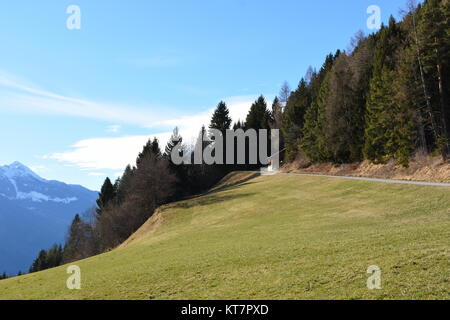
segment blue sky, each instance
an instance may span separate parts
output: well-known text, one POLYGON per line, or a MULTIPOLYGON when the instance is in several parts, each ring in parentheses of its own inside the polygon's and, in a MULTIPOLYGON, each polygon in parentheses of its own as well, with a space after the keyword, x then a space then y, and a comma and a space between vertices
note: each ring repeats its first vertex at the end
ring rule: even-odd
POLYGON ((366 11, 371 4, 381 7, 382 21, 386 22, 391 14, 399 18, 399 9, 405 7, 404 0, 349 0, 341 1, 319 0, 311 1, 289 0, 266 1, 256 0, 207 0, 187 1, 138 0, 122 1, 114 0, 30 1, 2 1, 0 5, 0 141, 0 166, 17 160, 32 168, 42 177, 81 185, 98 190, 106 175, 115 178, 129 162, 133 162, 146 139, 156 134, 163 141, 177 124, 183 135, 190 138, 207 121, 211 111, 221 99, 227 101, 235 120, 244 117, 251 103, 261 93, 271 101, 285 79, 294 89, 309 66, 320 67, 327 53, 347 48, 350 39, 359 29, 369 34, 366 23, 369 16, 366 11), (78 5, 81 11, 81 30, 69 30, 66 26, 68 5, 78 5))

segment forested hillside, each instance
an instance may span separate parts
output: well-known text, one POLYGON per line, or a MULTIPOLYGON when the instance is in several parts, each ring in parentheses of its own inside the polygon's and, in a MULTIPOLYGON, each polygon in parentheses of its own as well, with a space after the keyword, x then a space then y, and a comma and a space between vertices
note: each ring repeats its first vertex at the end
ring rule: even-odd
POLYGON ((449 91, 450 37, 450 2, 445 0, 428 0, 416 8, 411 6, 401 22, 397 22, 391 17, 389 25, 383 26, 378 32, 367 37, 360 33, 352 40, 353 48, 344 52, 339 50, 327 57, 321 69, 317 71, 311 69, 301 81, 297 89, 290 95, 284 114, 283 127, 287 150, 287 160, 293 160, 300 154, 304 154, 313 162, 347 163, 367 159, 377 163, 382 163, 395 158, 399 163, 407 167, 409 157, 415 152, 431 153, 438 152, 446 159, 449 152, 449 108, 448 95, 449 91))

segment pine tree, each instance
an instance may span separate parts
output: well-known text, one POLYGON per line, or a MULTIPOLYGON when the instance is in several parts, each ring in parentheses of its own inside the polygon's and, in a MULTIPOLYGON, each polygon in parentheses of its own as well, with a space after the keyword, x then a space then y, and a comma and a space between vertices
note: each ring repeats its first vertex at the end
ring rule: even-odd
MULTIPOLYGON (((245 123, 245 130, 253 129, 257 131, 257 144, 253 150, 257 150, 258 154, 258 160, 259 158, 260 140, 259 133, 258 135, 260 129, 264 129, 269 130, 272 118, 270 112, 267 108, 267 105, 264 97, 261 95, 252 105, 247 115, 245 123)), ((246 159, 250 159, 249 158, 251 147, 247 142, 246 149, 246 159)), ((252 165, 248 163, 250 161, 247 161, 246 169, 255 169, 259 167, 259 165, 252 165)), ((268 141, 267 143, 268 151, 270 151, 270 136, 268 133, 268 141)))
POLYGON ((304 120, 306 111, 311 104, 311 93, 306 81, 302 78, 296 91, 291 94, 288 100, 283 114, 282 131, 286 147, 287 160, 293 160, 298 153, 298 150, 303 133, 304 120))
POLYGON ((135 170, 135 168, 133 168, 129 165, 127 165, 122 176, 118 182, 119 182, 117 186, 115 186, 116 193, 115 200, 116 201, 114 201, 117 206, 121 205, 125 200, 129 194, 135 170))
POLYGON ((225 165, 226 161, 226 152, 227 148, 226 139, 226 130, 229 130, 232 122, 232 120, 229 115, 229 111, 225 103, 222 100, 218 105, 214 112, 210 122, 209 129, 215 129, 220 131, 222 135, 223 145, 222 156, 223 154, 222 164, 219 169, 223 174, 232 169, 225 165))
POLYGON ((331 71, 328 84, 329 88, 329 92, 326 98, 325 107, 325 121, 326 125, 325 130, 327 149, 331 152, 333 162, 342 163, 361 160, 362 146, 363 120, 362 116, 363 112, 356 98, 356 93, 352 85, 353 74, 350 67, 349 58, 345 53, 341 53, 341 55, 337 58, 331 71))
POLYGON ((242 120, 238 120, 235 124, 234 122, 233 129, 234 131, 235 129, 235 131, 239 129, 245 129, 245 123, 243 122, 240 121, 242 120))
POLYGON ((167 143, 164 154, 167 159, 170 159, 171 155, 173 150, 177 144, 181 144, 183 140, 182 139, 181 134, 180 136, 178 127, 175 127, 172 134, 167 143))
MULTIPOLYGON (((74 218, 70 226, 65 245, 63 251, 63 262, 66 263, 73 261, 79 260, 84 258, 89 257, 95 254, 99 251, 98 245, 94 236, 94 232, 93 227, 89 224, 83 221, 79 215, 77 214, 74 218)), ((104 221, 108 216, 104 217, 102 215, 100 222, 104 221)))
POLYGON ((101 191, 96 202, 98 207, 96 211, 97 211, 97 219, 98 217, 99 219, 103 212, 107 207, 115 198, 116 194, 116 190, 112 183, 111 184, 111 180, 107 177, 104 182, 102 186, 101 191))
POLYGON ((283 124, 283 107, 278 97, 275 97, 273 102, 272 105, 272 116, 273 122, 271 126, 273 128, 277 129, 281 129, 283 124))
MULTIPOLYGON (((171 157, 172 153, 174 149, 177 145, 182 143, 183 139, 179 132, 177 126, 173 131, 173 132, 166 146, 164 156, 167 160, 169 164, 169 167, 171 171, 175 176, 176 181, 174 186, 175 190, 174 194, 170 200, 175 201, 181 198, 187 193, 185 189, 186 187, 186 181, 187 177, 186 172, 186 166, 183 164, 177 165, 172 162, 171 157)), ((187 150, 183 150, 180 154, 180 156, 184 156, 181 154, 187 150)))
POLYGON ((211 121, 209 127, 211 129, 215 129, 220 130, 224 135, 226 130, 230 129, 231 124, 232 120, 229 115, 229 111, 227 106, 226 106, 225 102, 221 101, 216 108, 212 116, 211 121))
POLYGON ((313 75, 309 83, 311 98, 311 103, 306 111, 304 119, 305 119, 300 144, 301 149, 306 156, 313 162, 321 162, 330 160, 331 156, 327 147, 325 133, 326 119, 325 114, 326 106, 326 102, 329 92, 329 87, 328 83, 329 79, 329 75, 335 59, 340 55, 340 51, 338 50, 335 55, 328 55, 322 67, 318 73, 313 75))
POLYGON ((159 140, 155 137, 152 142, 151 145, 151 152, 155 155, 157 159, 160 159, 162 157, 162 153, 159 144, 159 140))
POLYGON ((162 158, 162 153, 160 148, 158 139, 155 137, 152 141, 150 138, 144 146, 143 149, 139 154, 136 160, 136 167, 139 168, 143 159, 150 154, 152 154, 156 156, 157 159, 162 158))
POLYGON ((252 105, 247 116, 245 123, 247 129, 253 129, 257 130, 262 129, 270 129, 270 119, 271 117, 266 104, 265 98, 261 95, 252 105))
POLYGON ((62 264, 63 255, 63 251, 61 245, 55 245, 48 250, 49 251, 43 250, 40 251, 38 257, 34 261, 32 265, 29 270, 29 273, 37 272, 51 268, 56 267, 62 264))
POLYGON ((405 106, 398 101, 395 90, 398 64, 397 52, 402 49, 402 42, 405 37, 392 16, 388 27, 384 27, 380 32, 375 51, 374 72, 370 87, 367 103, 364 153, 367 158, 377 163, 384 163, 392 158, 396 158, 398 162, 405 166, 409 165, 407 159, 408 159, 413 148, 412 136, 413 138, 411 113, 405 110, 405 106))
POLYGON ((419 11, 417 28, 419 52, 423 68, 424 86, 429 98, 433 115, 437 120, 434 121, 437 133, 436 143, 445 161, 450 150, 449 132, 450 122, 450 108, 447 95, 450 90, 450 77, 447 70, 450 68, 450 41, 448 37, 449 29, 449 6, 448 1, 438 0, 426 0, 419 11))

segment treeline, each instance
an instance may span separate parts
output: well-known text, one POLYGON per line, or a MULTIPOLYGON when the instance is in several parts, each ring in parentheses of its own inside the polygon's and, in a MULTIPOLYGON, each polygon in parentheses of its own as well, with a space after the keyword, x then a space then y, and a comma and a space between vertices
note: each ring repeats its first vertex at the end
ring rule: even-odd
POLYGON ((29 270, 29 273, 31 273, 55 267, 61 265, 63 260, 63 250, 61 245, 55 245, 48 250, 40 250, 38 257, 34 261, 32 265, 29 270))
MULTIPOLYGON (((3 272, 3 274, 0 274, 0 280, 2 280, 10 278, 12 276, 8 276, 6 272, 3 272)), ((18 271, 18 274, 17 272, 16 276, 20 276, 23 275, 22 271, 18 271)))
POLYGON ((417 151, 427 154, 434 152, 439 153, 446 160, 449 153, 449 128, 450 114, 448 98, 449 89, 450 37, 450 2, 446 0, 427 0, 418 7, 410 6, 402 21, 397 23, 392 16, 388 26, 382 26, 380 31, 367 37, 359 33, 353 40, 353 48, 347 52, 338 51, 327 57, 321 69, 317 71, 311 69, 288 99, 282 127, 287 149, 287 161, 300 156, 306 156, 312 162, 348 163, 367 159, 375 163, 384 163, 394 158, 401 165, 408 166, 409 158, 417 151))

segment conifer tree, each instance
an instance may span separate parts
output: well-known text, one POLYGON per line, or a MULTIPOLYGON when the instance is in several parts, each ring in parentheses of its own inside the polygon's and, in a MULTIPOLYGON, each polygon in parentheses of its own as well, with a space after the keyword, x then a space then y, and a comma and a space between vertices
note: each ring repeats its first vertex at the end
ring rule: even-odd
POLYGON ((311 104, 311 93, 306 81, 302 78, 297 89, 290 96, 287 102, 283 115, 282 130, 286 147, 287 160, 293 160, 297 154, 300 143, 300 139, 302 138, 306 111, 311 104))
POLYGON ((182 139, 181 134, 180 136, 178 127, 175 127, 172 134, 167 143, 164 154, 167 159, 170 159, 172 152, 176 145, 182 143, 183 140, 182 139))
POLYGON ((388 27, 384 27, 380 32, 375 51, 374 72, 370 87, 367 103, 364 153, 367 158, 376 163, 383 163, 393 158, 397 158, 398 162, 405 166, 412 150, 412 120, 409 112, 402 112, 402 105, 396 100, 395 83, 398 61, 395 53, 402 48, 401 45, 404 35, 396 23, 392 16, 388 27))
MULTIPOLYGON (((261 95, 252 105, 247 115, 245 123, 245 130, 252 129, 257 131, 257 144, 255 150, 259 150, 260 146, 260 138, 258 132, 258 130, 263 129, 270 130, 271 116, 270 112, 267 108, 267 105, 264 97, 261 95)), ((247 169, 255 169, 259 167, 259 165, 252 165, 248 164, 247 169)), ((250 147, 247 143, 246 152, 246 159, 248 159, 250 147)), ((268 133, 268 144, 267 142, 268 151, 270 151, 270 136, 268 133)), ((259 151, 257 157, 259 160, 259 151)))
MULTIPOLYGON (((232 120, 229 115, 229 111, 225 103, 221 101, 216 108, 211 119, 209 127, 211 129, 216 129, 220 131, 222 135, 223 143, 223 148, 222 153, 223 157, 222 162, 224 164, 226 163, 226 152, 227 148, 226 139, 226 130, 229 130, 232 122, 232 120)), ((225 174, 227 170, 232 170, 227 165, 221 165, 219 170, 225 174)))
POLYGON ((309 84, 311 95, 311 105, 306 109, 305 118, 300 146, 305 155, 313 162, 322 162, 330 159, 330 153, 327 149, 325 133, 325 120, 326 122, 325 112, 326 100, 329 93, 328 81, 329 75, 335 59, 340 53, 339 49, 335 55, 328 55, 322 67, 318 73, 313 75, 309 84))
POLYGON ((130 191, 134 172, 136 168, 133 168, 129 165, 127 165, 122 176, 121 177, 119 181, 118 179, 118 185, 114 187, 116 191, 115 200, 115 204, 118 205, 122 204, 124 202, 130 191))
POLYGON ((450 150, 449 132, 450 120, 450 108, 447 95, 450 90, 450 77, 448 71, 450 67, 450 41, 448 37, 449 31, 449 6, 448 1, 440 0, 426 0, 419 11, 417 31, 418 35, 418 44, 423 65, 423 73, 425 89, 429 96, 431 107, 436 118, 435 124, 437 127, 437 148, 441 150, 442 155, 445 161, 450 150))
POLYGON ((221 101, 216 108, 212 116, 209 128, 220 130, 224 135, 226 130, 230 129, 231 124, 232 120, 229 115, 229 111, 227 106, 226 106, 225 102, 221 101))
POLYGON ((270 119, 271 117, 266 104, 265 98, 261 95, 252 105, 247 116, 245 123, 247 129, 256 129, 254 130, 263 129, 270 129, 270 119))
MULTIPOLYGON (((171 157, 172 153, 174 149, 177 145, 182 143, 183 139, 179 132, 177 126, 173 131, 173 132, 166 146, 164 156, 167 161, 168 161, 170 170, 175 176, 175 187, 174 185, 175 190, 173 195, 170 200, 174 201, 183 197, 186 193, 186 182, 187 178, 186 171, 186 166, 183 164, 177 165, 172 162, 171 157)), ((183 156, 182 152, 187 152, 183 149, 179 156, 183 156)))
POLYGON ((159 145, 159 141, 155 136, 153 140, 149 139, 145 145, 144 145, 143 149, 139 154, 136 160, 136 166, 138 169, 141 164, 142 159, 143 159, 150 154, 151 154, 155 155, 158 159, 162 157, 162 153, 159 145))
POLYGON ((237 121, 237 122, 233 124, 233 130, 244 129, 245 129, 245 123, 240 120, 237 121))
POLYGON ((103 184, 97 200, 97 218, 99 218, 102 214, 105 209, 114 199, 116 195, 116 189, 111 182, 111 180, 107 177, 104 182, 103 184))
POLYGON ((363 111, 356 98, 356 93, 352 85, 353 74, 350 67, 349 58, 345 53, 341 53, 341 55, 337 58, 331 71, 328 84, 329 88, 329 92, 326 98, 325 107, 325 124, 326 122, 325 132, 327 148, 331 152, 333 161, 337 163, 343 163, 361 160, 362 136, 364 125, 362 115, 363 111))

